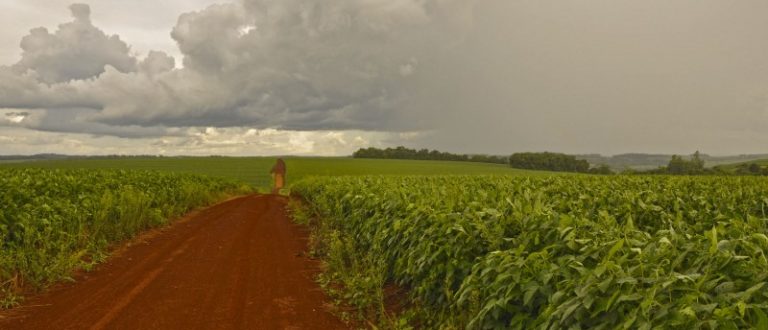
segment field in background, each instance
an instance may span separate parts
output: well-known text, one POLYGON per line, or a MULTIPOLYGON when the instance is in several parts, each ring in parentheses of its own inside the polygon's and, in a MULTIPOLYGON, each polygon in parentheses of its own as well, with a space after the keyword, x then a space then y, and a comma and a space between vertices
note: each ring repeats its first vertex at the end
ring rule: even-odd
MULTIPOLYGON (((48 160, 0 164, 0 168, 8 167, 39 168, 53 168, 72 169, 76 168, 95 169, 132 169, 155 170, 201 174, 237 179, 259 187, 267 187, 271 185, 270 170, 275 161, 275 157, 128 157, 124 158, 48 160)), ((342 157, 284 157, 288 170, 288 185, 308 176, 373 175, 468 175, 491 174, 516 175, 551 175, 555 173, 513 169, 506 165, 482 163, 441 161, 358 159, 342 157)))
POLYGON ((761 167, 765 167, 768 166, 768 159, 756 159, 758 160, 753 160, 736 163, 732 163, 720 165, 717 166, 717 168, 725 170, 727 172, 734 172, 741 166, 752 164, 757 164, 761 166, 761 167))
MULTIPOLYGON (((0 307, 8 307, 18 303, 18 294, 23 282, 40 288, 66 277, 71 269, 88 266, 88 262, 102 260, 109 244, 130 237, 144 229, 165 223, 169 217, 176 216, 193 207, 207 204, 218 199, 219 194, 235 191, 249 192, 243 182, 262 189, 272 185, 269 172, 275 161, 276 157, 125 157, 117 158, 62 159, 27 161, 14 160, 0 164, 0 198, 6 202, 0 213, 0 242, 6 243, 0 257, 0 307), (211 178, 195 176, 190 174, 206 175, 211 178)), ((512 169, 504 165, 468 162, 286 157, 289 184, 310 176, 379 175, 469 175, 490 174, 513 175, 549 175, 553 173, 512 169)))

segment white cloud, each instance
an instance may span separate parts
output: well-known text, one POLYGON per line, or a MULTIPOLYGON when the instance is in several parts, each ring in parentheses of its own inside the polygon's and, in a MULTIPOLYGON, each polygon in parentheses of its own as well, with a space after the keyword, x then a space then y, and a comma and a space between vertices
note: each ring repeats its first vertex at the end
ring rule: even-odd
POLYGON ((247 25, 241 26, 238 31, 239 33, 239 37, 241 37, 241 38, 249 34, 249 33, 257 28, 255 25, 249 24, 247 25))
POLYGON ((0 109, 0 114, 2 114, 1 119, 7 123, 12 124, 19 124, 26 120, 30 116, 29 112, 18 109, 0 109))
POLYGON ((163 52, 157 51, 150 51, 145 59, 138 64, 139 70, 151 76, 157 74, 170 71, 176 67, 174 58, 163 52))
MULTIPOLYGON (((53 132, 14 126, 0 127, 0 154, 64 153, 69 154, 152 154, 179 155, 208 155, 212 154, 231 155, 316 155, 328 156, 347 155, 360 148, 371 146, 372 141, 389 141, 393 143, 402 142, 395 133, 362 131, 288 131, 272 129, 259 129, 244 127, 229 128, 191 127, 172 135, 153 137, 134 137, 126 138, 104 135, 53 132)), ((377 146, 384 146, 377 142, 372 143, 377 146)))
POLYGON ((22 57, 20 61, 11 68, 21 74, 32 71, 41 82, 49 84, 91 78, 103 73, 105 65, 109 65, 123 72, 130 72, 136 70, 136 59, 129 54, 129 47, 116 35, 109 36, 99 29, 92 25, 90 18, 90 8, 83 4, 72 4, 70 8, 75 21, 59 25, 58 30, 52 34, 44 27, 32 29, 21 41, 22 57))

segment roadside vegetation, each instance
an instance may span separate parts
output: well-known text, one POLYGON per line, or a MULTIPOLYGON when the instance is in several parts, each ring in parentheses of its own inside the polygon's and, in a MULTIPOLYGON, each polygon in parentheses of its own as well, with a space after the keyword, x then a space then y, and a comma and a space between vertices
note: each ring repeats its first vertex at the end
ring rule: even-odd
POLYGON ((312 224, 312 247, 328 266, 321 280, 336 298, 355 308, 356 316, 385 327, 402 328, 536 329, 693 328, 768 328, 768 260, 768 179, 754 177, 590 176, 524 177, 483 176, 423 177, 405 176, 401 177, 367 177, 313 178, 297 183, 294 188, 306 201, 295 213, 299 219, 312 224), (386 312, 384 287, 397 286, 407 292, 405 307, 396 318, 386 312))
POLYGON ((8 308, 20 302, 25 289, 39 290, 57 281, 68 280, 74 269, 89 269, 106 258, 113 243, 129 239, 143 230, 160 226, 194 208, 211 204, 232 195, 246 193, 252 189, 248 186, 234 181, 187 174, 176 174, 136 170, 65 170, 0 168, 0 248, 0 307, 8 308))

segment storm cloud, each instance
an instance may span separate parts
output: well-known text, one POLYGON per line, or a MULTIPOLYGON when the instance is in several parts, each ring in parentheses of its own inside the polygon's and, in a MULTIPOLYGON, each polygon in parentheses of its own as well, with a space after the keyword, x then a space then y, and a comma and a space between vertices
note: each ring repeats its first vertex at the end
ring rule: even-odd
POLYGON ((277 128, 291 130, 347 130, 408 131, 422 128, 409 114, 409 78, 421 63, 458 41, 471 23, 471 2, 463 0, 429 0, 326 1, 322 2, 245 0, 241 2, 213 5, 199 11, 182 14, 171 33, 183 56, 183 68, 175 68, 175 59, 162 52, 152 51, 142 61, 132 55, 129 46, 116 35, 107 35, 91 23, 89 6, 82 4, 69 6, 75 21, 62 24, 53 35, 44 28, 35 28, 22 40, 23 56, 17 64, 0 69, 0 108, 46 109, 49 117, 64 108, 76 125, 57 115, 44 129, 56 130, 56 123, 61 123, 61 131, 71 131, 74 126, 86 133, 109 134, 105 126, 115 126, 115 136, 126 136, 124 127, 187 127, 191 126, 277 128))

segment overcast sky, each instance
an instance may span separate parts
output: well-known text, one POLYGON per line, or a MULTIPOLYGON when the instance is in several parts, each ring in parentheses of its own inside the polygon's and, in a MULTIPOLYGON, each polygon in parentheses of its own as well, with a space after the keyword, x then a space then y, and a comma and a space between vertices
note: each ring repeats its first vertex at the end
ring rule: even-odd
POLYGON ((86 3, 52 0, 0 0, 0 154, 64 153, 73 154, 105 154, 346 155, 360 147, 405 145, 458 152, 505 154, 521 151, 616 154, 625 152, 737 154, 768 153, 768 1, 649 0, 529 1, 499 0, 255 0, 229 1, 199 0, 96 0, 86 3))

